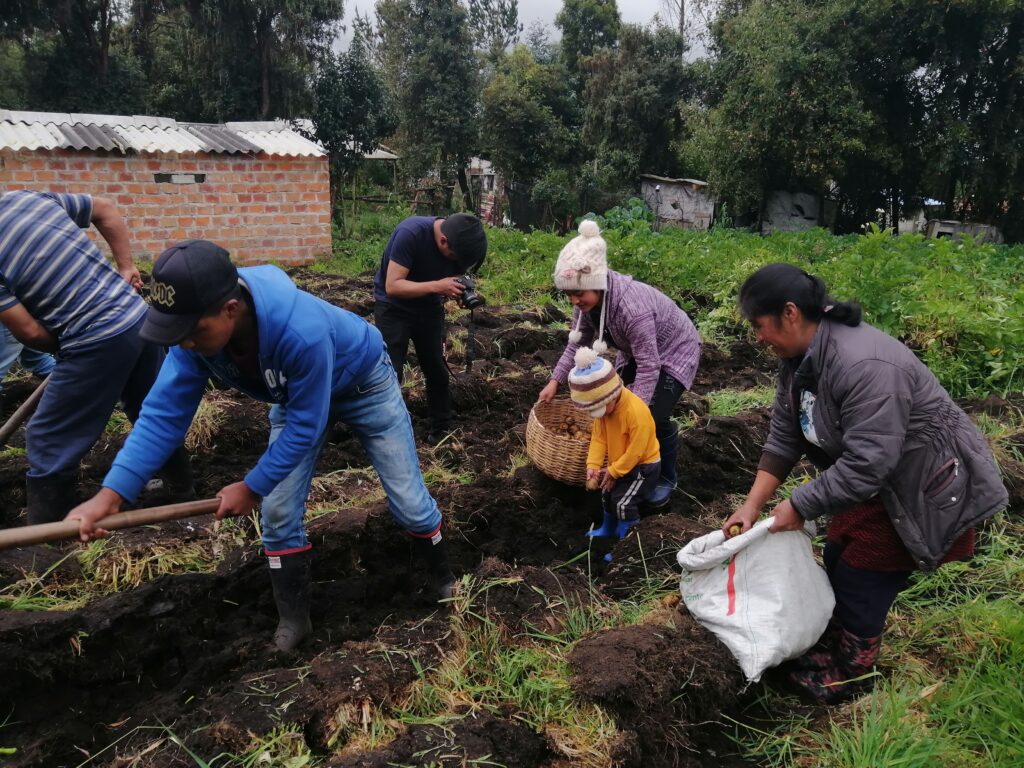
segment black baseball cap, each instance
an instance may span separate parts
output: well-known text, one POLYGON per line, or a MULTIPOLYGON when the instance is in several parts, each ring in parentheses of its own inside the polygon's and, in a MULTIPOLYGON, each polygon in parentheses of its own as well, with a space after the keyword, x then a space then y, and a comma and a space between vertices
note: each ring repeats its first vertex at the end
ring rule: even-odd
POLYGON ((461 267, 467 271, 479 266, 483 261, 487 251, 487 241, 482 222, 475 216, 465 213, 456 213, 445 218, 441 224, 441 231, 445 236, 461 267))
POLYGON ((173 346, 183 341, 196 326, 203 314, 226 301, 238 285, 238 273, 226 250, 207 240, 193 239, 180 242, 164 251, 157 260, 153 270, 150 291, 151 302, 140 335, 144 340, 164 346, 173 346))

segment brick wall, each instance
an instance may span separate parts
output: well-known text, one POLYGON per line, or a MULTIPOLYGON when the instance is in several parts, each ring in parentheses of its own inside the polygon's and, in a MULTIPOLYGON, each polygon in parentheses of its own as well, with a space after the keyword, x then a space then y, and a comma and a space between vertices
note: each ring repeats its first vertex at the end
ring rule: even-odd
MULTIPOLYGON (((114 199, 129 226, 135 258, 153 261, 170 243, 187 238, 208 238, 229 250, 237 263, 306 264, 331 253, 329 186, 326 158, 207 154, 174 155, 132 154, 57 149, 0 151, 0 191, 21 188, 90 194, 114 199), (156 174, 170 174, 179 182, 193 174, 206 174, 202 183, 156 182, 156 174)), ((92 227, 89 234, 102 245, 102 239, 92 227)))

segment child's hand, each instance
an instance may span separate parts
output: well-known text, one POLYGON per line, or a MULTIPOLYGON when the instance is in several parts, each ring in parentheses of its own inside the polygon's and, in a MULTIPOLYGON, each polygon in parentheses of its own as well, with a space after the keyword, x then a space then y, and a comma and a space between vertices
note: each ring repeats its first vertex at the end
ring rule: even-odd
POLYGON ((586 475, 586 489, 589 491, 597 490, 600 484, 600 470, 588 468, 586 475))
POLYGON ((606 492, 611 492, 615 485, 616 479, 609 474, 606 470, 601 470, 600 488, 606 492))

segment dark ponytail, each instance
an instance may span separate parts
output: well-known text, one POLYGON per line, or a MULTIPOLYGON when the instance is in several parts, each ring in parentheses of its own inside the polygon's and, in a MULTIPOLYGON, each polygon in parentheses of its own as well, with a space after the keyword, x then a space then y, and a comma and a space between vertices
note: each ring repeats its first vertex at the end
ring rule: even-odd
POLYGON ((829 295, 824 281, 791 264, 773 263, 761 268, 747 278, 740 289, 738 301, 741 313, 747 320, 766 315, 777 317, 781 315, 786 304, 790 302, 799 308, 806 319, 817 323, 823 319, 851 326, 860 325, 862 314, 860 305, 855 302, 838 302, 829 295))

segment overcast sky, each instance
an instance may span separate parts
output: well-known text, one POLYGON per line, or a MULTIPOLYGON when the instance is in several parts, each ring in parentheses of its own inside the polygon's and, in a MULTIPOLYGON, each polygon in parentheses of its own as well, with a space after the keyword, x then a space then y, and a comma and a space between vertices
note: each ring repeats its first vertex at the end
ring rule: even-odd
MULTIPOLYGON (((559 35, 553 21, 563 4, 557 0, 519 0, 519 16, 524 28, 528 28, 533 21, 539 20, 551 29, 551 39, 557 39, 559 35)), ((630 23, 646 24, 662 9, 662 0, 620 0, 618 4, 620 15, 623 21, 630 23)), ((347 28, 356 11, 363 15, 374 16, 375 0, 345 0, 345 21, 347 28)), ((347 48, 351 33, 347 31, 343 38, 342 49, 347 48)))

